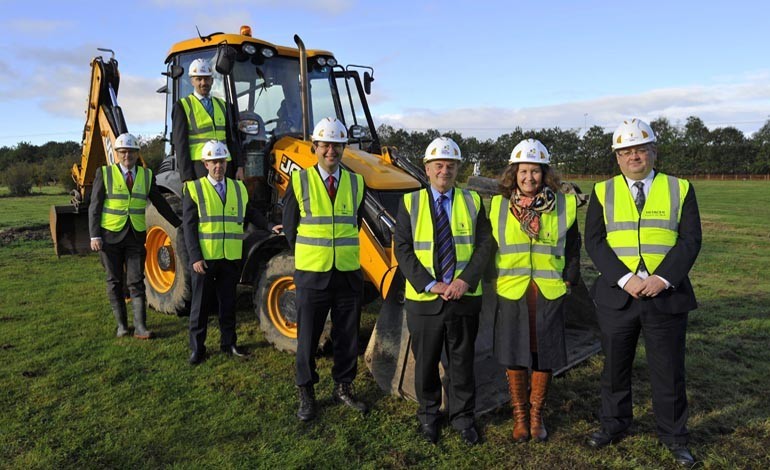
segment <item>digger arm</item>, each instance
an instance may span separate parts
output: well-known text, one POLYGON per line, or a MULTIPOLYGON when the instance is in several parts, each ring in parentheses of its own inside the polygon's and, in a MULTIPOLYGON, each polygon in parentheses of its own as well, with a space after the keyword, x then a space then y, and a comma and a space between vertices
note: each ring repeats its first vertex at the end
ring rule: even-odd
MULTIPOLYGON (((88 205, 96 172, 102 165, 114 163, 113 145, 116 137, 128 130, 121 108, 116 104, 119 81, 118 64, 113 55, 107 62, 100 55, 91 61, 91 83, 82 140, 81 163, 73 165, 72 176, 77 188, 72 191, 71 205, 52 206, 49 216, 50 228, 56 254, 88 254, 90 250, 90 238, 88 224, 88 205)), ((105 49, 99 50, 113 52, 105 49)))
POLYGON ((87 201, 94 178, 95 173, 102 165, 114 163, 113 144, 116 137, 121 134, 128 131, 126 123, 121 109, 117 102, 117 95, 120 78, 118 70, 118 62, 114 59, 114 55, 107 62, 100 56, 94 58, 91 62, 91 83, 89 95, 86 121, 83 132, 81 162, 73 166, 72 175, 77 187, 81 201, 87 201))

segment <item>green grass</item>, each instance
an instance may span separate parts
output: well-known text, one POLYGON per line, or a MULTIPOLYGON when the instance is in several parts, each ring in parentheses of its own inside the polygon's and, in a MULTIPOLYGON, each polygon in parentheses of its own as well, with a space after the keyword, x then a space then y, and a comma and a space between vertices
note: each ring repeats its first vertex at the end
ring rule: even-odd
POLYGON ((69 197, 61 187, 55 186, 33 187, 33 192, 31 196, 23 197, 10 197, 7 187, 0 186, 0 226, 0 230, 14 228, 35 226, 48 224, 50 205, 69 205, 69 197))
MULTIPOLYGON (((665 450, 657 444, 642 346, 633 369, 636 424, 633 435, 617 445, 597 452, 584 448, 583 437, 598 425, 592 413, 599 407, 598 389, 602 358, 597 356, 555 381, 548 399, 547 420, 552 437, 547 444, 514 445, 510 439, 511 421, 508 407, 479 418, 485 444, 469 450, 452 431, 444 429, 438 447, 427 445, 416 436, 415 404, 381 393, 360 357, 357 390, 375 409, 365 418, 331 404, 330 356, 319 359, 321 382, 316 390, 322 406, 318 419, 309 425, 297 422, 292 355, 276 351, 266 342, 250 309, 239 311, 239 342, 254 353, 247 360, 231 360, 217 353, 195 369, 187 365, 187 334, 184 320, 151 312, 148 322, 159 337, 151 341, 115 338, 101 268, 97 256, 55 258, 50 241, 13 241, 0 246, 0 409, 0 468, 310 468, 674 468, 665 450)), ((770 184, 758 182, 695 182, 704 226, 704 247, 691 275, 701 307, 690 315, 687 364, 692 448, 706 468, 767 468, 770 464, 770 402, 767 398, 770 372, 770 285, 764 272, 770 263, 769 216, 770 184)), ((33 214, 25 224, 46 224, 48 204, 66 204, 66 195, 0 199, 1 227, 20 226, 8 212, 8 204, 18 204, 18 211, 33 214)), ((368 311, 363 318, 362 334, 367 339, 377 316, 368 311)), ((209 348, 215 351, 219 333, 214 320, 209 331, 209 348)))

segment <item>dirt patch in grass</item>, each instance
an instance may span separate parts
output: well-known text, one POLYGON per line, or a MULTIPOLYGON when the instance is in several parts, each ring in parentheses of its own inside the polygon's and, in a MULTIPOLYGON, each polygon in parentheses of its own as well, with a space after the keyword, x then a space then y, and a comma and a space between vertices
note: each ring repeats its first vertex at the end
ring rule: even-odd
POLYGON ((50 238, 50 230, 48 225, 42 224, 32 226, 11 228, 3 230, 0 230, 0 246, 5 246, 18 241, 22 241, 45 240, 50 238))

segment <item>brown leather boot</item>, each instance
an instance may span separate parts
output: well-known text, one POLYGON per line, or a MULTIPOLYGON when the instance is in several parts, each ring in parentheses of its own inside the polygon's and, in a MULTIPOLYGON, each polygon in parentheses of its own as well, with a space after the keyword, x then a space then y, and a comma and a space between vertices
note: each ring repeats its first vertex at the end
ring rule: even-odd
POLYGON ((532 378, 531 394, 529 399, 531 404, 530 415, 530 431, 533 438, 541 442, 546 440, 548 435, 543 418, 543 411, 546 397, 551 376, 551 372, 533 371, 532 378))
POLYGON ((507 376, 512 407, 514 424, 513 429, 513 440, 518 443, 526 442, 529 438, 528 407, 528 372, 526 369, 516 370, 507 369, 507 376))

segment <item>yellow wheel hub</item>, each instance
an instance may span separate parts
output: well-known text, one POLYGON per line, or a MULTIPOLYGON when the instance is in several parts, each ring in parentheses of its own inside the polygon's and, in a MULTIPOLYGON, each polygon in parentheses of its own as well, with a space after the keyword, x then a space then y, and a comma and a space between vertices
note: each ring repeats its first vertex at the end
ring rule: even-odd
POLYGON ((148 281, 154 290, 159 293, 165 293, 169 291, 173 285, 176 276, 175 267, 175 256, 171 238, 164 229, 158 226, 154 226, 148 229, 145 246, 147 253, 145 265, 145 275, 148 281))
POLYGON ((296 318, 292 319, 287 318, 282 312, 287 311, 291 311, 296 314, 296 309, 293 305, 295 286, 292 276, 285 276, 276 279, 270 286, 267 297, 267 309, 270 320, 276 329, 283 335, 293 339, 297 339, 297 329, 296 318))

